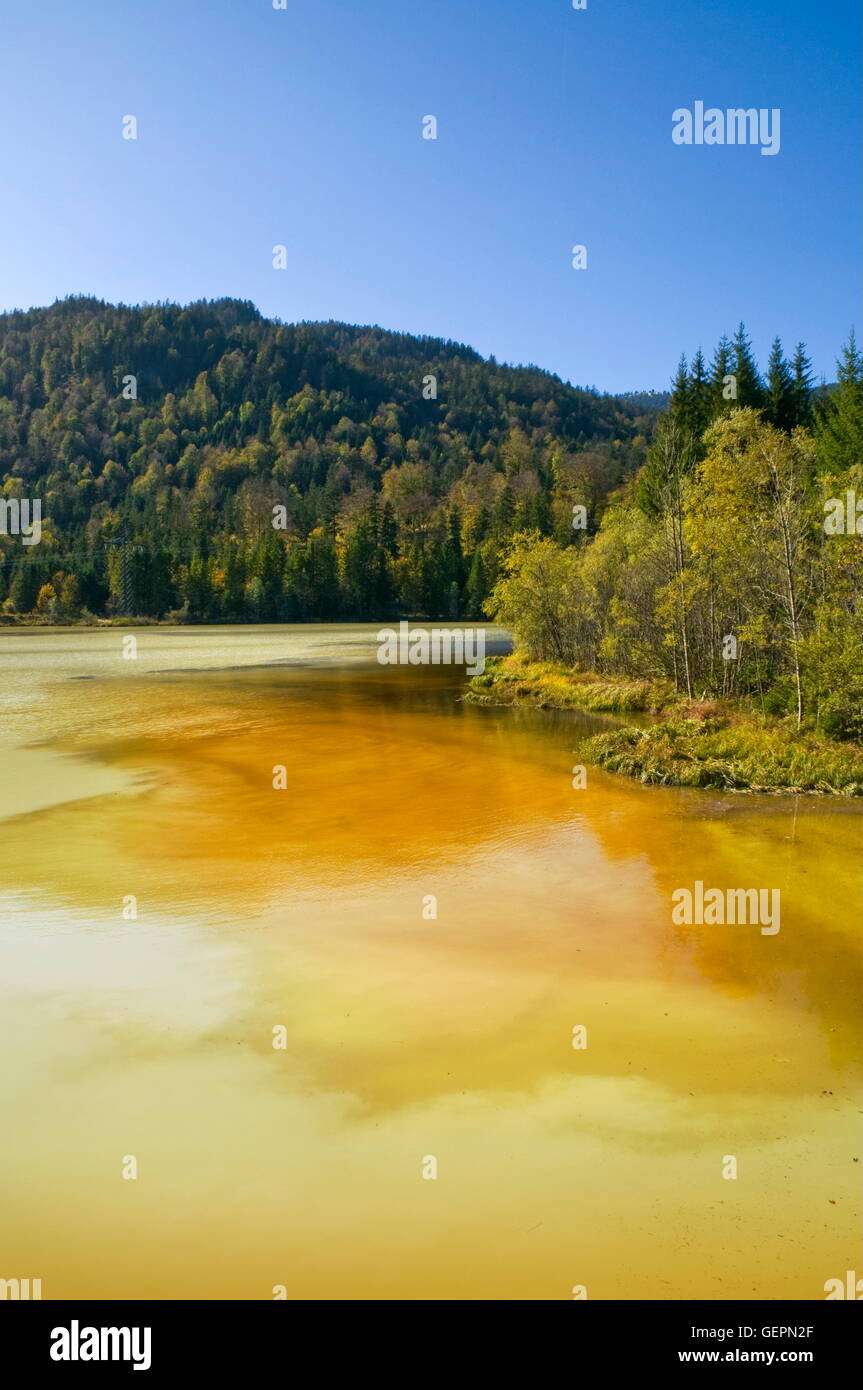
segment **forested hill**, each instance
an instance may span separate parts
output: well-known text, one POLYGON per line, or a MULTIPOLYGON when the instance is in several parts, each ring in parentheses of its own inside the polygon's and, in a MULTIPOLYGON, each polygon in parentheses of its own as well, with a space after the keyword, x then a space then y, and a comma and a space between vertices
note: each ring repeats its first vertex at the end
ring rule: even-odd
POLYGON ((264 319, 251 303, 230 300, 139 307, 111 306, 91 298, 71 298, 47 308, 0 315, 0 470, 5 498, 42 499, 42 543, 24 548, 18 535, 0 535, 0 602, 7 614, 37 612, 50 619, 118 613, 159 617, 169 613, 196 621, 360 618, 409 615, 477 617, 497 576, 500 551, 508 536, 525 529, 571 539, 573 504, 586 505, 592 530, 608 493, 641 464, 657 412, 641 397, 630 400, 574 388, 538 368, 504 366, 454 342, 335 323, 282 324, 264 319))

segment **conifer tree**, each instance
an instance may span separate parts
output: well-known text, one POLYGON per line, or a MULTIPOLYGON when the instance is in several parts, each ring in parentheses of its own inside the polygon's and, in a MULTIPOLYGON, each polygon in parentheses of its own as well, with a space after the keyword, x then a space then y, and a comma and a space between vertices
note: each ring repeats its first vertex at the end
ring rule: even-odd
POLYGON ((752 351, 751 344, 746 332, 745 325, 741 322, 732 342, 733 364, 731 369, 736 380, 736 407, 762 409, 766 401, 764 387, 752 351))
POLYGON ((806 353, 805 343, 799 342, 796 347, 791 366, 793 380, 792 381, 793 419, 794 427, 810 428, 812 423, 812 385, 811 362, 806 353))
POLYGON ((41 584, 41 575, 38 567, 28 560, 18 561, 13 571, 9 587, 9 600, 13 611, 17 613, 28 614, 33 610, 41 584))
POLYGON ((818 411, 815 430, 821 464, 833 472, 843 472, 863 460, 863 357, 857 347, 853 329, 837 365, 839 385, 818 411))
POLYGON ((681 354, 676 373, 672 381, 672 387, 668 410, 680 430, 689 431, 690 395, 690 384, 687 360, 685 354, 681 354))
POLYGON ((794 382, 791 369, 784 356, 781 342, 778 336, 773 340, 767 370, 767 384, 765 413, 767 418, 773 426, 786 432, 792 430, 796 422, 795 413, 794 382))
POLYGON ((702 438, 713 417, 713 395, 711 378, 708 373, 701 347, 699 347, 693 359, 689 380, 688 422, 698 457, 702 454, 702 438))
POLYGON ((732 357, 731 346, 727 336, 723 334, 716 349, 710 372, 710 385, 712 417, 714 418, 733 409, 735 405, 735 398, 731 395, 733 383, 728 380, 732 372, 732 357))
POLYGON ((484 610, 484 605, 491 591, 492 583, 484 555, 484 546, 478 546, 474 553, 465 589, 465 615, 469 618, 477 618, 481 616, 484 610))

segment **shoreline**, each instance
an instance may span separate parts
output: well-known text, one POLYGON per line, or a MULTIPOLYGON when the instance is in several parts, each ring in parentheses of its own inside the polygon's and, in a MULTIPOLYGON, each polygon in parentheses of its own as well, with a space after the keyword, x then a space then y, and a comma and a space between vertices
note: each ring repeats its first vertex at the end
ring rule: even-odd
POLYGON ((842 742, 730 701, 687 701, 666 681, 609 677, 511 657, 489 659, 484 674, 473 678, 463 699, 473 705, 524 706, 644 717, 639 725, 630 724, 592 737, 584 743, 584 757, 599 768, 650 785, 673 785, 737 792, 863 797, 863 748, 852 742, 842 742))

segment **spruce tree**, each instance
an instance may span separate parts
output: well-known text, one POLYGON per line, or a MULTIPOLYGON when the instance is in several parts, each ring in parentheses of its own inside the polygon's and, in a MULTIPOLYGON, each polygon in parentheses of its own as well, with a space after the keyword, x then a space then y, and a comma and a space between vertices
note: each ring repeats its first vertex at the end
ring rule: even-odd
POLYGON ((733 384, 727 380, 732 372, 732 359, 731 346, 727 336, 723 334, 717 347, 711 367, 710 376, 711 409, 713 418, 734 408, 736 401, 730 392, 733 384))
POLYGON ((382 510, 380 528, 380 544, 389 556, 395 556, 397 551, 398 527, 392 503, 386 501, 382 510))
POLYGON ((795 423, 795 405, 792 372, 784 356, 780 339, 776 337, 773 341, 768 364, 765 414, 772 425, 784 431, 793 430, 795 423))
POLYGON ((483 555, 483 549, 480 545, 474 552, 465 590, 465 616, 470 619, 476 619, 483 616, 483 606, 490 593, 492 587, 488 570, 483 555))
POLYGON ((9 589, 10 604, 14 612, 28 615, 34 608, 41 583, 41 569, 26 559, 18 562, 13 571, 9 589))
POLYGON ((693 359, 689 380, 688 422, 697 453, 700 458, 702 451, 702 438, 713 417, 713 394, 711 378, 707 370, 701 346, 699 347, 693 359))
POLYGON ((495 536, 503 539, 510 533, 516 508, 514 494, 508 481, 501 490, 495 503, 493 513, 493 528, 495 536))
POLYGON ((764 387, 752 351, 751 344, 746 332, 745 325, 741 321, 732 343, 733 363, 732 372, 736 380, 736 407, 762 409, 766 402, 764 387))
POLYGON ((853 329, 838 361, 838 385, 818 411, 816 423, 816 435, 821 463, 833 472, 843 472, 863 460, 863 357, 857 347, 853 329))
POLYGON ((811 428, 813 413, 812 408, 812 385, 811 362, 806 353, 805 344, 801 342, 797 344, 791 366, 793 379, 792 384, 793 419, 794 428, 799 426, 811 428))
POLYGON ((671 416, 682 430, 690 431, 690 383, 686 355, 681 354, 676 373, 672 381, 672 387, 668 409, 671 416))

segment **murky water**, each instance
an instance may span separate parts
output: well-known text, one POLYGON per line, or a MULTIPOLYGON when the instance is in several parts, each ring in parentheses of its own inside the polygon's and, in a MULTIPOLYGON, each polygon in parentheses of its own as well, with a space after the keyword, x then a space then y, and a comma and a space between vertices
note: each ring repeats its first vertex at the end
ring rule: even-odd
POLYGON ((643 787, 590 770, 585 790, 571 786, 580 740, 602 722, 569 714, 476 708, 460 703, 461 673, 443 668, 382 668, 374 662, 373 627, 137 630, 138 660, 123 660, 119 631, 0 631, 2 834, 0 905, 3 1161, 0 1277, 42 1278, 44 1298, 257 1298, 367 1298, 568 1299, 583 1284, 590 1298, 824 1298, 824 1281, 861 1267, 859 1250, 861 809, 833 801, 739 797, 643 787), (782 931, 767 937, 755 926, 673 926, 670 894, 698 878, 708 886, 780 888, 782 931), (138 1179, 123 1180, 127 1155, 137 1159, 138 1179), (587 1029, 587 1048, 572 1047, 577 1026, 587 1029), (285 767, 286 789, 272 788, 276 766, 285 767))

